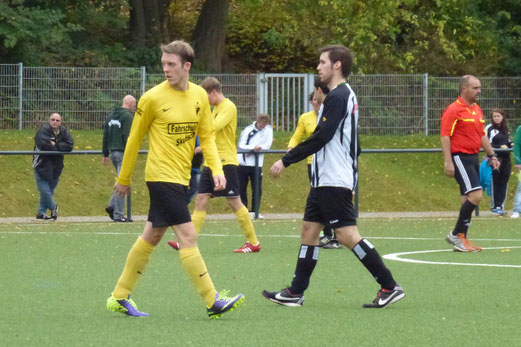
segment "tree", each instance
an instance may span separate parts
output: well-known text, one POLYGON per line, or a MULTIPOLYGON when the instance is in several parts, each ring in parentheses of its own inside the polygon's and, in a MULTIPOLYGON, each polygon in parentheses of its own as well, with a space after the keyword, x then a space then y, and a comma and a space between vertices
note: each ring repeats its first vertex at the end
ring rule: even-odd
POLYGON ((130 0, 130 28, 131 40, 140 46, 147 47, 156 47, 160 44, 171 42, 171 25, 169 11, 172 0, 130 0))
POLYGON ((203 6, 195 28, 193 34, 192 39, 196 56, 195 68, 207 72, 222 72, 225 61, 226 51, 225 47, 228 18, 228 13, 230 4, 230 0, 206 0, 203 6))

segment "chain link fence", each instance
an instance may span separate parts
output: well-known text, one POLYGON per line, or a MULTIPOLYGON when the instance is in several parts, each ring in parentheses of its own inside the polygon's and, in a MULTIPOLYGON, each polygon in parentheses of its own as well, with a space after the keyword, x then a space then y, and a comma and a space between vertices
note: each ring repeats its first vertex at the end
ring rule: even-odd
MULTIPOLYGON (((46 122, 52 111, 64 115, 64 122, 70 129, 101 129, 108 113, 118 106, 125 95, 130 94, 138 98, 147 90, 164 80, 163 74, 149 74, 141 68, 25 67, 21 64, 0 64, 0 129, 6 130, 15 129, 38 128, 42 122, 46 122)), ((435 77, 423 74, 395 75, 353 75, 348 79, 358 98, 360 109, 360 134, 379 135, 440 134, 440 117, 444 109, 457 98, 459 77, 435 77)), ((238 126, 243 127, 252 122, 258 113, 268 113, 271 117, 276 130, 294 131, 299 115, 312 109, 307 99, 315 77, 311 74, 211 74, 223 83, 223 93, 236 103, 238 110, 238 126)), ((521 123, 521 77, 480 77, 482 88, 480 104, 488 122, 492 108, 499 107, 505 109, 511 130, 521 123)), ((205 74, 191 74, 190 80, 196 84, 209 75, 205 74)))

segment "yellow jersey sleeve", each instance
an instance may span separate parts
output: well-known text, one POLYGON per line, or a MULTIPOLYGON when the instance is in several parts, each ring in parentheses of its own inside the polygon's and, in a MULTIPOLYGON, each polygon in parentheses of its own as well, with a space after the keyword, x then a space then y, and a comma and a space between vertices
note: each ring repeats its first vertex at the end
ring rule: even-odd
MULTIPOLYGON (((288 147, 296 147, 300 143, 307 139, 314 131, 316 127, 317 119, 317 115, 314 110, 313 110, 306 113, 302 114, 299 118, 295 132, 288 143, 288 147)), ((312 156, 309 156, 306 163, 311 164, 312 162, 312 156)))
POLYGON ((237 110, 235 104, 230 99, 226 98, 214 108, 212 114, 213 121, 216 133, 215 134, 215 141, 221 162, 222 165, 238 165, 237 154, 237 149, 235 139, 236 139, 237 117, 237 110))
POLYGON ((117 179, 117 182, 123 185, 130 185, 131 178, 142 141, 147 132, 151 122, 153 121, 153 113, 149 111, 150 100, 145 93, 140 99, 132 124, 130 133, 126 145, 120 173, 117 179))

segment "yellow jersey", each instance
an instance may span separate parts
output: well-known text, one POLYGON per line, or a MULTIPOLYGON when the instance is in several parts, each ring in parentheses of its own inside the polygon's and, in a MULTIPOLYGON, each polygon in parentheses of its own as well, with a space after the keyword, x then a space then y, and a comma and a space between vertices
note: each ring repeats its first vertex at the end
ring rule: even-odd
MULTIPOLYGON (((299 118, 297 127, 288 144, 288 147, 296 147, 300 143, 307 139, 314 131, 316 127, 317 123, 317 113, 313 110, 303 114, 299 118)), ((307 157, 307 163, 310 164, 312 163, 312 156, 307 157)))
POLYGON ((215 143, 215 133, 211 116, 211 111, 206 91, 199 86, 190 82, 186 91, 176 90, 169 85, 167 80, 147 91, 140 99, 134 118, 124 154, 121 170, 117 182, 123 185, 129 185, 137 156, 144 136, 148 133, 149 137, 149 152, 147 158, 145 170, 145 181, 152 181, 176 183, 188 186, 191 174, 191 163, 195 149, 196 135, 199 136, 201 146, 207 162, 212 171, 213 175, 224 175, 215 143))
MULTIPOLYGON (((215 141, 221 162, 222 165, 238 165, 236 141, 237 115, 237 109, 234 103, 230 99, 226 98, 213 108, 212 115, 214 123, 216 140, 215 141)), ((203 150, 203 154, 207 154, 203 150)), ((207 165, 205 160, 205 167, 207 165)))

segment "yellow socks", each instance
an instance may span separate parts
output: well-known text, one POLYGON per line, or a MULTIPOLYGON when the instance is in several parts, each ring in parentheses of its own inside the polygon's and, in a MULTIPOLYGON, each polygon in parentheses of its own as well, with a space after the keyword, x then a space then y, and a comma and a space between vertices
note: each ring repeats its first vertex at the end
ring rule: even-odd
POLYGON ((199 234, 205 219, 206 215, 206 211, 202 211, 194 210, 192 217, 192 221, 193 223, 197 234, 199 234))
POLYGON ((192 247, 188 248, 183 248, 179 250, 180 258, 184 268, 197 290, 199 294, 203 299, 208 307, 212 306, 214 302, 217 291, 216 291, 203 259, 199 251, 198 247, 192 247))
POLYGON ((247 239, 250 244, 254 245, 258 245, 258 240, 250 217, 248 209, 244 206, 242 208, 235 212, 240 226, 243 232, 247 239))
POLYGON ((150 257, 155 247, 144 240, 140 235, 132 247, 128 255, 123 272, 120 277, 113 292, 113 297, 117 299, 127 298, 136 285, 150 259, 150 257))

